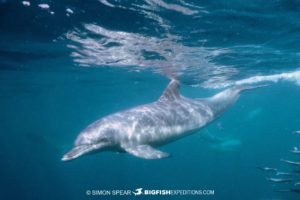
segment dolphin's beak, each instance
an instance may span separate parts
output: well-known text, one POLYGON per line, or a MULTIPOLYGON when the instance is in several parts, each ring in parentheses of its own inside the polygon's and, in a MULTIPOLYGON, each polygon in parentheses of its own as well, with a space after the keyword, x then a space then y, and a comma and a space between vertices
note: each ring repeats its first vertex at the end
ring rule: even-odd
POLYGON ((94 151, 94 146, 92 145, 79 145, 81 146, 76 146, 63 156, 61 160, 64 161, 69 161, 77 158, 82 155, 92 151, 93 149, 94 151))

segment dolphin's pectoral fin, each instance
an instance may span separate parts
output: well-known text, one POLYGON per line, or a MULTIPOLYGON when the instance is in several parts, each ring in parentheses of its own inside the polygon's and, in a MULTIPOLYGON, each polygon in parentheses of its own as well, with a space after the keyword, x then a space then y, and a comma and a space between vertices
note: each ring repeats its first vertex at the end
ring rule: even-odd
POLYGON ((148 145, 137 145, 139 146, 135 146, 125 147, 124 150, 133 155, 137 157, 143 158, 146 159, 159 159, 168 157, 172 156, 170 154, 157 150, 152 147, 148 145))

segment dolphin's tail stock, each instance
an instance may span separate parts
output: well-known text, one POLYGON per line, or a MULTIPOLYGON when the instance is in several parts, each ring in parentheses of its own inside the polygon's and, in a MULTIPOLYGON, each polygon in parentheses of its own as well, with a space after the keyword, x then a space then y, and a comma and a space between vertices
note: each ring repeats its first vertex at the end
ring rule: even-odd
MULTIPOLYGON (((206 103, 208 104, 210 108, 213 108, 213 111, 215 118, 219 116, 225 112, 228 108, 232 106, 239 97, 242 92, 248 90, 257 89, 255 88, 260 88, 268 86, 268 85, 249 86, 241 85, 237 85, 233 87, 232 87, 221 92, 217 94, 212 97, 208 98, 207 99, 206 103)), ((204 99, 200 99, 202 102, 206 100, 204 99)))

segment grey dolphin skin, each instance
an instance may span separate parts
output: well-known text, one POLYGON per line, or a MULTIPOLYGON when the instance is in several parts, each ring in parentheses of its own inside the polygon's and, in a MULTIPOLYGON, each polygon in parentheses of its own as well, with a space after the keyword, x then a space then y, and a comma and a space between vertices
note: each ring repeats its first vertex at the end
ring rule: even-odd
POLYGON ((137 157, 147 159, 159 159, 171 156, 170 155, 155 148, 169 143, 196 132, 223 114, 226 110, 232 106, 239 97, 242 91, 258 88, 264 86, 236 86, 219 93, 209 98, 192 99, 182 96, 180 92, 180 82, 177 80, 172 80, 167 87, 160 98, 156 101, 152 103, 139 106, 107 116, 91 124, 79 134, 75 142, 73 149, 63 156, 62 161, 69 161, 85 154, 104 151, 123 152, 129 153, 137 157))

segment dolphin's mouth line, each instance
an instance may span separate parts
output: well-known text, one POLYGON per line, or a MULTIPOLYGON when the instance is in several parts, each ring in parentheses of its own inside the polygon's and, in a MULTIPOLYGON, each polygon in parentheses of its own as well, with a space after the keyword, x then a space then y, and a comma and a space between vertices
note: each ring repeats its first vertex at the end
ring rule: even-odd
POLYGON ((83 155, 84 154, 86 154, 98 149, 103 146, 104 146, 103 143, 100 142, 96 144, 87 144, 79 145, 74 147, 68 152, 63 156, 61 160, 64 161, 69 161, 77 158, 83 155))
POLYGON ((78 145, 80 146, 76 146, 73 148, 63 156, 61 160, 64 161, 69 161, 77 158, 84 154, 85 154, 95 149, 95 146, 93 145, 78 145))

